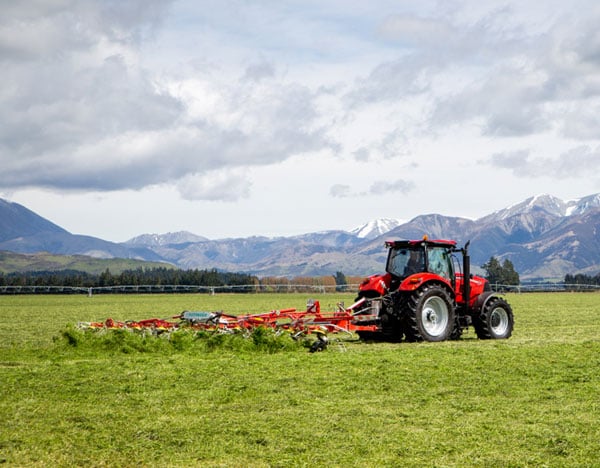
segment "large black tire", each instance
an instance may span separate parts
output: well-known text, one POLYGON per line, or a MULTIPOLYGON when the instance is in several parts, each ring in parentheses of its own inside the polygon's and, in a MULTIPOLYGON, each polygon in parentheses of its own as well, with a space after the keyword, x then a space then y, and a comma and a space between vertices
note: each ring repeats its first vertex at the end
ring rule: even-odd
MULTIPOLYGON (((364 341, 377 341, 400 342, 402 338, 402 327, 399 318, 393 312, 393 303, 392 299, 384 297, 379 312, 379 316, 377 320, 359 322, 365 325, 379 324, 379 331, 361 331, 357 332, 360 339, 364 341)), ((371 305, 367 302, 363 309, 371 313, 370 309, 371 305)), ((355 316, 360 316, 360 310, 355 313, 355 316)))
POLYGON ((474 319, 473 324, 478 338, 483 339, 506 339, 510 337, 512 333, 514 325, 514 318, 512 309, 506 300, 498 296, 494 296, 488 300, 478 316, 474 319))
POLYGON ((381 333, 383 340, 390 342, 401 342, 403 334, 403 328, 400 319, 389 310, 383 310, 381 314, 381 323, 382 331, 381 333))
POLYGON ((407 298, 403 312, 403 323, 404 333, 407 341, 426 341, 435 342, 447 340, 451 337, 455 327, 455 308, 449 293, 443 286, 432 284, 418 289, 407 298))
POLYGON ((385 338, 383 334, 381 332, 377 331, 358 331, 357 334, 360 340, 365 342, 370 341, 383 341, 385 338))

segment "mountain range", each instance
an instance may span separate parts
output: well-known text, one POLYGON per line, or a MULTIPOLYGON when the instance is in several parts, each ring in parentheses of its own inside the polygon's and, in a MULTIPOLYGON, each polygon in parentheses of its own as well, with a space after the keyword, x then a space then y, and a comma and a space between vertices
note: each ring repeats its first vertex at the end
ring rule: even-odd
POLYGON ((597 274, 600 270, 600 193, 574 200, 565 201, 544 193, 475 220, 434 214, 420 215, 407 222, 390 219, 375 220, 350 231, 336 230, 311 233, 288 237, 252 237, 211 240, 188 232, 160 234, 143 234, 123 243, 115 243, 89 236, 72 234, 21 205, 0 199, 0 250, 22 253, 46 252, 68 255, 78 254, 101 258, 127 258, 171 263, 181 268, 215 269, 267 276, 331 275, 340 270, 347 275, 364 275, 380 272, 384 269, 386 253, 382 243, 387 239, 417 239, 427 235, 431 238, 456 239, 461 246, 470 239, 472 262, 475 270, 492 257, 511 260, 522 279, 563 279, 566 273, 597 274))

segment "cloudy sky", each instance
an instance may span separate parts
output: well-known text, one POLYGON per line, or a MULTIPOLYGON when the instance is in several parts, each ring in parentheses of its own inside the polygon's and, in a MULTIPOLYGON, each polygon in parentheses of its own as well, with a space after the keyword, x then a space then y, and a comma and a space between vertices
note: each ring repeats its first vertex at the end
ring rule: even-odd
POLYGON ((0 197, 19 203, 73 232, 121 242, 139 234, 185 230, 211 238, 291 235, 331 229, 349 229, 380 216, 405 220, 427 213, 476 218, 543 192, 566 200, 600 192, 600 3, 595 0, 500 1, 322 0, 286 1, 28 0, 0 4, 0 197))

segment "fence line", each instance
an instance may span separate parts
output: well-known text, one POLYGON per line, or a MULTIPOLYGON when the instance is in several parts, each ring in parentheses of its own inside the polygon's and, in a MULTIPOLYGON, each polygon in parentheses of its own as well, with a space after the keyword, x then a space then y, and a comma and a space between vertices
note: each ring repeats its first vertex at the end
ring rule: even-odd
POLYGON ((586 284, 556 283, 526 283, 519 285, 512 285, 492 284, 491 286, 493 291, 500 292, 513 292, 517 293, 538 292, 581 292, 600 291, 600 285, 586 284))
MULTIPOLYGON (((211 286, 189 285, 128 285, 93 287, 27 285, 23 286, 0 286, 0 294, 86 294, 90 296, 101 294, 138 294, 171 293, 201 293, 205 294, 228 293, 293 293, 304 292, 321 293, 346 292, 351 293, 358 290, 358 284, 336 285, 275 284, 271 285, 262 285, 250 284, 248 285, 231 285, 211 286)), ((491 285, 493 290, 499 292, 523 293, 534 292, 562 292, 566 291, 581 292, 600 291, 600 285, 553 283, 533 283, 518 285, 509 285, 495 284, 491 285)))
POLYGON ((246 285, 230 285, 212 286, 190 285, 128 285, 93 287, 21 285, 0 286, 0 294, 86 294, 90 296, 100 294, 112 294, 177 293, 202 293, 206 294, 227 293, 268 293, 272 292, 285 293, 301 292, 306 291, 323 293, 340 292, 350 292, 358 290, 358 284, 342 286, 328 285, 277 284, 273 285, 263 285, 250 284, 246 285))

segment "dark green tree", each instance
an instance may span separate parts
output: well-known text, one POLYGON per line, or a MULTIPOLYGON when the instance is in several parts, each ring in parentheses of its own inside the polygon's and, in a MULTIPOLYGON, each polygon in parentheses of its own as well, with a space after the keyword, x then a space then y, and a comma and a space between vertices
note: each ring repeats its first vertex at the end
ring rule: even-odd
POLYGON ((485 277, 491 284, 495 284, 500 283, 501 285, 501 279, 502 275, 501 273, 502 267, 498 259, 492 256, 487 263, 481 265, 481 268, 485 270, 486 274, 485 277))
POLYGON ((513 263, 509 259, 505 259, 502 265, 502 284, 509 285, 520 285, 520 280, 519 275, 514 268, 513 263))
POLYGON ((108 286, 113 286, 114 284, 114 279, 109 269, 107 267, 106 270, 100 274, 98 280, 97 285, 101 287, 108 286))
POLYGON ((491 284, 512 285, 520 285, 520 280, 519 275, 516 271, 512 262, 506 258, 502 264, 501 264, 498 259, 492 256, 488 262, 481 266, 486 272, 486 278, 491 284))

